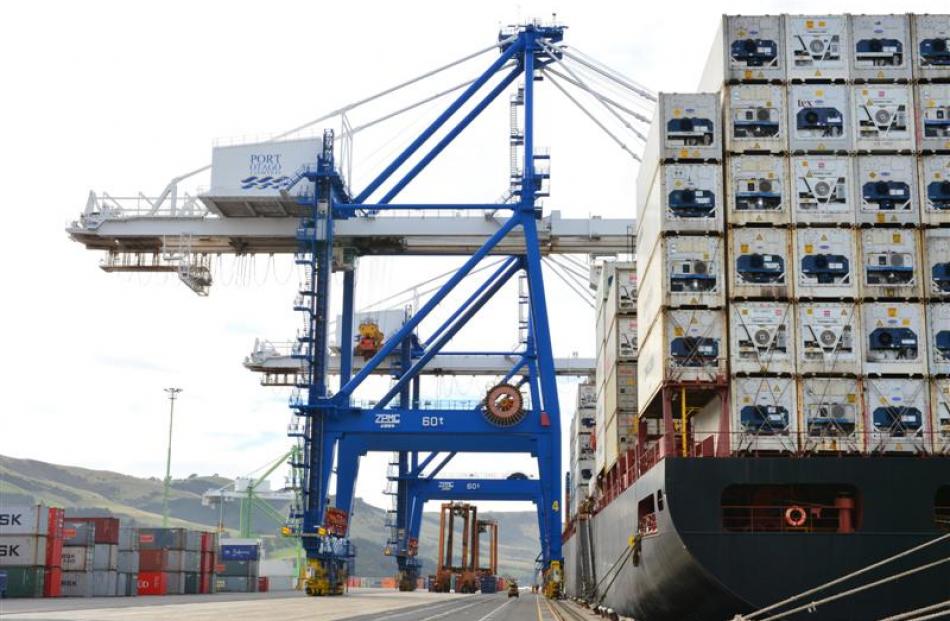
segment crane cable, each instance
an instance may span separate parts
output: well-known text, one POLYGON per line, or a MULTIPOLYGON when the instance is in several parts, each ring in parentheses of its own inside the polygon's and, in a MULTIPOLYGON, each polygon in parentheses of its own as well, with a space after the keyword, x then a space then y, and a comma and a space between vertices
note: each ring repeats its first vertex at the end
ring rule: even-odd
POLYGON ((543 258, 544 264, 548 266, 555 275, 574 293, 592 308, 595 308, 593 302, 587 298, 583 292, 579 292, 575 284, 559 272, 560 266, 543 258))
MULTIPOLYGON (((950 532, 884 559, 822 585, 818 586, 746 615, 736 618, 745 621, 751 621, 766 613, 818 592, 846 581, 916 552, 950 538, 950 532)), ((950 556, 942 562, 950 560, 950 556)), ((777 617, 768 617, 772 619, 777 617)))
POLYGON ((656 103, 657 99, 656 95, 644 86, 640 85, 636 83, 619 72, 603 64, 582 52, 575 47, 572 53, 565 45, 559 48, 564 55, 598 73, 635 93, 646 100, 656 103))
POLYGON ((619 138, 612 132, 563 87, 558 81, 554 80, 553 76, 546 70, 542 68, 542 73, 546 74, 550 82, 589 118, 594 123, 612 139, 621 149, 625 151, 636 161, 642 162, 640 156, 635 153, 619 138))
MULTIPOLYGON (((603 100, 617 109, 629 115, 638 120, 645 118, 642 114, 631 109, 602 93, 599 93, 603 100)), ((546 66, 544 70, 550 73, 578 88, 583 88, 582 83, 554 69, 550 66, 546 66)), ((650 121, 643 121, 649 125, 650 121)))

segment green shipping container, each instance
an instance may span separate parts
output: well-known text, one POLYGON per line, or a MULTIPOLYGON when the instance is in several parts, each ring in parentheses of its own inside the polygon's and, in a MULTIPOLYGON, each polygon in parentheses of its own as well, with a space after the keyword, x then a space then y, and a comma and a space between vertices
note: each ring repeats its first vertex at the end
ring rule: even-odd
POLYGON ((44 585, 44 567, 5 567, 2 569, 7 575, 7 587, 6 596, 9 598, 34 598, 43 597, 44 585))
POLYGON ((198 573, 190 572, 185 572, 185 587, 184 594, 199 594, 199 589, 200 581, 198 573))

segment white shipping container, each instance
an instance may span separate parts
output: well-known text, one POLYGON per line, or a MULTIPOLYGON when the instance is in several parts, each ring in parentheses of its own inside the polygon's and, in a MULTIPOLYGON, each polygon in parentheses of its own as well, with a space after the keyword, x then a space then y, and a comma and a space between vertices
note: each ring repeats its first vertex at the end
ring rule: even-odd
POLYGON ((911 156, 884 155, 886 156, 863 156, 855 158, 855 196, 858 200, 857 221, 861 224, 890 224, 917 225, 920 221, 918 206, 917 160, 911 156))
POLYGON ((850 15, 851 39, 851 77, 855 80, 873 81, 896 80, 908 81, 912 79, 912 43, 908 15, 850 15))
POLYGON ((724 381, 726 374, 726 323, 724 310, 691 309, 687 310, 662 310, 641 342, 638 370, 638 404, 641 410, 647 407, 663 383, 681 381, 712 382, 724 381))
POLYGON ((924 252, 923 271, 925 282, 924 290, 927 297, 934 300, 950 298, 950 229, 932 229, 924 231, 924 252))
POLYGON ((782 225, 790 223, 790 208, 788 162, 785 157, 761 156, 738 156, 729 158, 726 168, 727 174, 725 185, 727 196, 728 213, 727 217, 730 224, 769 224, 782 225))
POLYGON ((604 416, 607 423, 620 412, 637 413, 637 365, 630 363, 618 363, 609 373, 606 381, 602 390, 602 398, 604 405, 604 416))
POLYGON ((858 293, 857 257, 854 230, 848 229, 801 228, 795 230, 795 266, 797 274, 796 295, 800 298, 855 298, 858 293))
POLYGON ((950 303, 936 303, 927 306, 928 333, 928 347, 930 354, 929 374, 934 375, 950 376, 950 303))
POLYGON ((784 15, 784 22, 787 74, 788 81, 833 80, 849 80, 849 51, 851 47, 847 17, 843 15, 784 15))
POLYGON ((808 452, 854 453, 864 451, 864 439, 862 392, 858 380, 851 378, 805 378, 800 381, 800 390, 799 401, 803 419, 803 449, 808 452))
POLYGON ((841 153, 850 151, 852 144, 852 131, 850 97, 849 87, 842 85, 820 84, 789 85, 788 105, 789 151, 799 153, 841 153))
POLYGON ((854 127, 853 132, 854 150, 866 152, 889 151, 914 151, 916 141, 915 118, 915 108, 913 102, 913 87, 905 84, 865 84, 852 87, 851 100, 853 105, 852 116, 854 127))
POLYGON ((814 374, 844 374, 857 375, 861 373, 863 360, 860 315, 858 305, 853 303, 823 302, 825 303, 801 303, 798 307, 798 322, 796 328, 798 348, 798 373, 803 375, 814 374))
POLYGON ((798 447, 798 432, 796 382, 791 378, 767 377, 756 377, 752 378, 733 378, 732 383, 733 420, 731 425, 735 431, 735 440, 732 444, 734 452, 774 451, 779 452, 796 452, 798 447))
POLYGON ((275 141, 231 146, 217 146, 212 151, 211 188, 200 197, 212 211, 221 215, 234 217, 261 216, 282 216, 289 213, 300 216, 305 208, 298 205, 297 198, 313 191, 313 183, 303 181, 290 188, 298 172, 305 166, 315 165, 318 155, 322 150, 322 138, 309 138, 298 140, 275 141), (281 196, 289 190, 292 195, 287 197, 281 196))
POLYGON ((760 15, 753 16, 737 15, 723 15, 700 84, 700 91, 717 91, 726 83, 745 81, 785 81, 784 38, 782 32, 782 21, 780 16, 760 15))
POLYGON ((784 153, 788 148, 786 128, 786 94, 784 86, 767 84, 739 84, 725 87, 724 101, 727 108, 724 115, 725 121, 726 151, 730 153, 784 153))
MULTIPOLYGON (((66 546, 62 547, 61 562, 62 571, 91 571, 93 567, 94 547, 90 546, 66 546)), ((134 569, 138 570, 138 566, 134 569)))
POLYGON ((63 571, 61 575, 61 597, 93 597, 94 591, 94 573, 90 571, 63 571))
POLYGON ((922 296, 920 269, 921 263, 917 231, 913 229, 898 229, 870 228, 861 231, 861 249, 863 268, 861 296, 867 299, 894 298, 917 298, 922 296))
POLYGON ((576 406, 578 410, 589 409, 595 407, 596 401, 596 385, 588 382, 578 384, 577 391, 577 404, 576 406))
POLYGON ((49 526, 49 507, 45 505, 10 505, 4 504, 0 509, 0 536, 13 535, 39 534, 43 535, 47 534, 49 526))
POLYGON ((853 182, 854 174, 852 158, 829 156, 825 157, 814 156, 810 157, 795 157, 791 159, 792 209, 792 220, 797 224, 840 224, 849 225, 854 223, 855 201, 853 197, 853 182))
POLYGON ((606 421, 603 421, 603 423, 599 423, 595 428, 595 470, 597 474, 601 473, 604 471, 606 464, 606 436, 605 432, 606 428, 606 421))
POLYGON ((944 14, 935 15, 929 14, 918 14, 912 16, 913 23, 912 30, 914 42, 914 77, 919 80, 930 80, 950 78, 950 15, 944 14))
POLYGON ((929 398, 929 381, 922 379, 867 378, 864 383, 865 389, 865 409, 866 423, 868 430, 868 450, 872 453, 927 453, 932 449, 929 398))
POLYGON ((641 293, 637 301, 637 316, 641 324, 641 332, 649 329, 662 307, 696 306, 721 307, 725 302, 724 263, 724 239, 718 236, 671 236, 659 239, 642 275, 641 293))
POLYGON ((618 362, 632 362, 637 360, 638 317, 634 316, 620 316, 616 317, 608 331, 606 344, 602 354, 606 362, 605 370, 608 370, 618 362))
POLYGON ((950 151, 950 84, 942 83, 936 84, 922 83, 917 85, 915 100, 916 106, 917 148, 920 152, 945 152, 950 151))
POLYGON ((731 304, 730 329, 730 368, 732 373, 756 373, 787 374, 794 373, 796 364, 794 328, 795 324, 795 309, 792 304, 785 302, 746 302, 731 304))
POLYGON ((118 576, 117 571, 95 571, 92 573, 93 583, 93 597, 99 597, 117 596, 118 576))
POLYGON ((610 262, 609 285, 605 303, 606 313, 605 319, 608 324, 616 314, 624 314, 635 313, 638 288, 638 274, 635 262, 610 262))
POLYGON ((722 166, 709 164, 665 164, 658 169, 656 179, 643 207, 638 213, 638 247, 643 244, 645 253, 651 252, 658 238, 664 233, 691 232, 716 232, 722 230, 725 195, 722 189, 722 166))
POLYGON ((927 374, 926 324, 923 304, 907 303, 872 303, 863 305, 862 310, 864 330, 865 374, 871 375, 882 374, 927 374))
POLYGON ((937 454, 946 456, 950 455, 950 378, 934 378, 931 382, 932 395, 931 402, 933 415, 932 422, 934 426, 933 441, 933 450, 937 454))
POLYGON ((927 156, 920 158, 920 189, 921 217, 924 224, 935 226, 950 224, 950 156, 944 155, 937 156, 927 156))
POLYGON ((729 231, 731 260, 730 298, 761 298, 778 299, 787 298, 792 295, 791 279, 789 271, 790 261, 790 244, 788 228, 734 228, 729 231))
POLYGON ((5 535, 0 536, 0 567, 25 567, 44 566, 46 562, 47 539, 45 535, 5 535))

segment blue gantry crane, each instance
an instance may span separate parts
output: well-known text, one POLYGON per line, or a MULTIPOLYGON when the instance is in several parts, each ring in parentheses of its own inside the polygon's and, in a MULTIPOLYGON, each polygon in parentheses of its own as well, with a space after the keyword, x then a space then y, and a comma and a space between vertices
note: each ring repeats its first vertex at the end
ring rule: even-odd
MULTIPOLYGON (((560 415, 537 229, 538 200, 546 175, 537 164, 548 156, 534 153, 534 85, 543 65, 556 61, 550 46, 563 40, 563 27, 531 24, 500 35, 499 57, 363 190, 351 197, 334 162, 334 133, 328 130, 316 165, 304 167, 293 183, 312 183, 313 193, 305 199, 310 211, 301 219, 298 231, 299 250, 295 260, 309 271, 296 306, 307 317, 299 355, 307 364, 307 387, 292 398, 291 408, 306 420, 302 536, 308 559, 307 593, 317 595, 342 594, 352 551, 347 535, 360 456, 370 451, 436 452, 525 452, 537 459, 539 476, 535 501, 539 518, 542 562, 552 590, 558 590, 561 577, 560 512, 560 415), (348 355, 341 363, 339 389, 331 395, 327 372, 330 281, 334 261, 333 238, 335 222, 361 212, 400 210, 446 210, 510 210, 511 216, 411 318, 352 376, 348 355), (519 77, 523 76, 524 131, 518 138, 524 151, 519 179, 513 179, 513 201, 499 204, 397 204, 392 201, 438 154, 519 77), (530 311, 528 336, 511 369, 476 409, 420 408, 418 377, 422 369, 508 281, 520 273, 526 276, 530 311), (523 231, 524 247, 508 256, 481 284, 424 342, 413 343, 411 338, 418 325, 515 229, 523 231), (370 408, 353 404, 352 395, 385 359, 398 350, 404 363, 395 382, 370 408), (371 200, 400 167, 501 71, 502 77, 443 137, 377 199, 371 200), (335 506, 329 506, 329 483, 335 464, 336 480, 335 506)), ((355 279, 344 258, 342 343, 351 343, 355 279)))

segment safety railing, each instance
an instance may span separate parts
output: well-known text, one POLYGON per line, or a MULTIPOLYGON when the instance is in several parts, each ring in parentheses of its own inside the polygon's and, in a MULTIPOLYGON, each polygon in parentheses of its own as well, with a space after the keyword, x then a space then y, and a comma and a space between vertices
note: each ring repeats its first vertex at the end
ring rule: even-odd
POLYGON ((650 513, 640 517, 638 524, 638 532, 642 535, 648 535, 658 533, 657 518, 656 513, 650 513))
POLYGON ((724 530, 732 532, 838 532, 840 528, 839 514, 842 509, 831 505, 812 505, 787 504, 783 505, 722 505, 722 523, 724 530))

